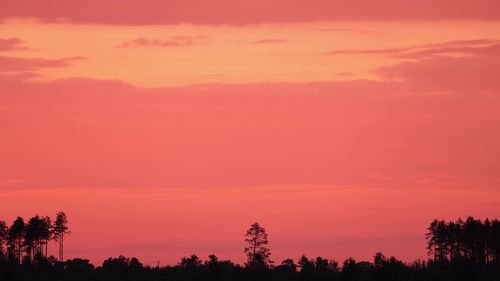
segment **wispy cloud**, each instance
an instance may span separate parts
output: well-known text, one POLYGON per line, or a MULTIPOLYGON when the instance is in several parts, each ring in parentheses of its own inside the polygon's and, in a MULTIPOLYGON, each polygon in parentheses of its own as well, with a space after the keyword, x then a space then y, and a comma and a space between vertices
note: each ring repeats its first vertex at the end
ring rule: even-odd
POLYGON ((205 44, 208 37, 206 36, 171 36, 165 39, 158 39, 138 38, 128 41, 122 43, 117 47, 173 47, 192 46, 196 45, 205 44))
POLYGON ((401 58, 412 58, 419 59, 433 56, 454 54, 469 55, 493 55, 500 54, 500 41, 488 39, 473 39, 471 40, 460 40, 429 44, 420 45, 408 47, 371 49, 347 49, 335 50, 324 53, 324 55, 386 55, 401 58))
POLYGON ((344 49, 330 51, 324 54, 328 55, 350 55, 371 54, 393 54, 402 52, 412 49, 410 48, 384 48, 380 49, 344 49))
POLYGON ((335 74, 336 76, 341 77, 350 77, 355 75, 354 73, 350 72, 339 72, 335 74))
POLYGON ((24 41, 18 38, 10 38, 4 39, 0 38, 0 51, 8 51, 25 50, 29 49, 28 47, 24 46, 23 45, 24 41))
POLYGON ((9 186, 18 184, 23 183, 28 181, 24 179, 3 179, 5 180, 0 180, 0 186, 9 186))
POLYGON ((341 28, 334 27, 330 28, 325 28, 315 29, 311 31, 322 32, 340 32, 359 33, 365 34, 368 33, 382 33, 379 31, 369 30, 353 28, 341 28))
POLYGON ((60 68, 69 66, 72 62, 82 60, 86 60, 86 58, 81 56, 77 56, 58 59, 31 58, 12 57, 5 56, 0 56, 0 72, 19 72, 32 71, 43 68, 60 68))
POLYGON ((262 40, 257 40, 250 43, 251 44, 256 45, 273 44, 283 44, 288 42, 287 40, 281 39, 260 39, 262 40))

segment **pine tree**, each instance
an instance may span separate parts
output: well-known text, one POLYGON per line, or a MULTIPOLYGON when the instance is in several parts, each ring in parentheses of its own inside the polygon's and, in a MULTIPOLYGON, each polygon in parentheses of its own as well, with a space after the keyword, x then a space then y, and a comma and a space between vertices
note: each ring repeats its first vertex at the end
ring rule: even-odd
POLYGON ((64 261, 64 241, 65 235, 69 234, 67 223, 68 223, 66 214, 63 212, 59 212, 56 217, 56 219, 53 226, 53 237, 59 244, 59 261, 64 261))
POLYGON ((270 251, 268 247, 267 248, 268 243, 267 234, 265 228, 261 227, 258 223, 253 223, 247 231, 245 235, 245 241, 249 244, 244 250, 247 257, 247 261, 246 266, 252 268, 268 268, 273 265, 270 259, 270 251))
POLYGON ((18 217, 13 223, 9 229, 8 236, 8 254, 10 259, 18 261, 20 264, 22 261, 22 254, 24 241, 25 229, 25 224, 23 218, 18 217))
POLYGON ((0 260, 6 257, 6 252, 4 249, 4 245, 7 244, 8 232, 8 228, 5 222, 4 221, 0 221, 0 260))

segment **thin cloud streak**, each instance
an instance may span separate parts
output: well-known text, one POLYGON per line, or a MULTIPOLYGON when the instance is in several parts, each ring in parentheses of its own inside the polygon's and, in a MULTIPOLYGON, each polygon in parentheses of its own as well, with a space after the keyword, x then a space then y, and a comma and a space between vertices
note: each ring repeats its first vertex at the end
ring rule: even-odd
POLYGON ((117 47, 125 47, 123 48, 132 47, 179 47, 199 45, 206 43, 207 36, 197 36, 193 37, 187 36, 172 36, 165 39, 157 39, 137 38, 133 40, 124 42, 117 47))
POLYGON ((12 51, 25 50, 29 50, 29 48, 25 46, 23 46, 24 42, 24 41, 18 38, 8 38, 6 39, 0 38, 0 51, 12 51))
POLYGON ((33 71, 44 68, 61 68, 70 66, 74 61, 86 60, 86 58, 81 56, 77 56, 58 59, 31 58, 27 58, 4 56, 0 56, 0 72, 26 72, 33 71))
POLYGON ((352 49, 334 50, 323 54, 326 55, 387 55, 400 58, 415 58, 420 59, 435 55, 444 55, 452 53, 468 54, 473 55, 483 54, 488 55, 488 54, 495 55, 500 54, 500 41, 489 39, 475 39, 471 40, 462 40, 450 41, 441 43, 427 44, 410 47, 394 48, 368 49, 352 49))
POLYGON ((284 44, 288 42, 287 40, 281 39, 260 39, 262 40, 257 40, 250 43, 250 44, 255 45, 260 45, 277 44, 284 44))

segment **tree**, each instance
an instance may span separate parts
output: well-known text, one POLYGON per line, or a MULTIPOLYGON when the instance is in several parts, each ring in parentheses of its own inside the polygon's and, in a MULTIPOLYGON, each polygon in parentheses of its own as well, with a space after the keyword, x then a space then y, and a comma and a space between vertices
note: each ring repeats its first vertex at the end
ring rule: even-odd
POLYGON ((23 218, 19 217, 18 216, 9 229, 8 236, 8 255, 11 260, 17 260, 21 264, 22 258, 23 242, 25 231, 25 224, 23 218))
POLYGON ((144 267, 136 257, 128 258, 121 255, 117 258, 109 258, 104 261, 101 268, 105 275, 109 276, 107 280, 138 280, 137 275, 143 271, 144 267))
POLYGON ((296 272, 297 268, 297 266, 294 261, 293 259, 286 259, 282 261, 281 266, 285 267, 292 271, 292 272, 296 272))
POLYGON ((66 214, 63 212, 58 212, 56 219, 53 226, 53 237, 59 244, 59 259, 60 261, 64 261, 64 237, 69 234, 67 223, 68 223, 66 214))
POLYGON ((76 276, 79 278, 75 279, 71 279, 72 281, 83 280, 92 280, 91 277, 92 274, 95 269, 94 265, 90 263, 89 259, 85 259, 75 258, 76 259, 71 259, 66 261, 64 264, 64 269, 67 273, 68 275, 72 276, 76 276))
POLYGON ((434 260, 439 261, 446 261, 449 253, 449 249, 448 245, 449 239, 449 234, 446 222, 443 220, 439 221, 435 219, 430 225, 428 229, 429 232, 426 234, 426 238, 428 241, 428 254, 434 254, 434 260))
POLYGON ((48 243, 51 237, 52 233, 52 227, 50 217, 41 217, 37 215, 29 219, 25 229, 25 235, 24 244, 26 255, 29 261, 35 261, 47 257, 48 243))
POLYGON ((253 223, 247 231, 245 235, 245 240, 248 244, 248 247, 245 247, 244 252, 246 253, 247 259, 246 266, 252 268, 268 268, 272 265, 272 261, 270 259, 270 250, 267 248, 268 242, 267 234, 265 228, 261 227, 258 223, 253 223))
MULTIPOLYGON (((53 228, 52 223, 50 217, 46 216, 42 218, 41 225, 41 231, 40 235, 41 243, 42 247, 44 244, 45 248, 45 252, 43 256, 48 257, 48 244, 52 237, 52 232, 53 228)), ((42 249, 42 253, 43 255, 43 251, 42 249)))
MULTIPOLYGON (((205 261, 204 263, 205 267, 206 267, 212 271, 215 271, 219 263, 219 261, 216 255, 212 254, 210 255, 209 256, 209 260, 205 261)), ((182 263, 182 260, 181 261, 182 263)))
POLYGON ((202 262, 199 258, 199 257, 193 254, 189 257, 184 257, 182 258, 180 263, 179 264, 180 267, 187 270, 194 270, 201 267, 202 266, 202 262))
POLYGON ((460 219, 456 221, 458 222, 448 222, 447 226, 448 238, 448 244, 450 255, 450 260, 460 260, 462 257, 462 253, 464 248, 463 245, 462 237, 463 227, 464 223, 462 219, 460 219))
POLYGON ((484 263, 485 257, 485 245, 484 238, 482 234, 483 230, 483 225, 481 220, 477 220, 472 217, 468 217, 464 223, 462 236, 466 254, 466 258, 471 261, 479 263, 484 263))
POLYGON ((494 219, 491 223, 491 229, 489 233, 488 240, 488 247, 491 257, 491 261, 496 264, 500 264, 500 222, 496 219, 494 219))
POLYGON ((26 254, 27 260, 31 262, 40 257, 41 247, 40 242, 42 223, 42 219, 37 215, 28 220, 25 229, 24 246, 26 254))
POLYGON ((319 256, 318 256, 314 262, 315 267, 316 271, 328 271, 330 270, 329 263, 328 259, 323 258, 319 256))
POLYGON ((0 221, 0 259, 2 259, 6 257, 6 253, 4 250, 4 245, 6 244, 8 235, 8 228, 5 222, 4 221, 0 221))
POLYGON ((465 221, 459 219, 455 222, 449 222, 434 220, 428 228, 429 232, 425 235, 428 241, 428 253, 434 255, 434 261, 442 262, 455 261, 466 261, 478 264, 498 264, 500 260, 500 226, 497 219, 492 220, 486 219, 483 221, 469 216, 465 221))
POLYGON ((311 260, 304 255, 302 255, 299 260, 298 262, 298 266, 301 268, 300 273, 305 276, 310 275, 314 272, 315 268, 315 266, 314 261, 311 260))

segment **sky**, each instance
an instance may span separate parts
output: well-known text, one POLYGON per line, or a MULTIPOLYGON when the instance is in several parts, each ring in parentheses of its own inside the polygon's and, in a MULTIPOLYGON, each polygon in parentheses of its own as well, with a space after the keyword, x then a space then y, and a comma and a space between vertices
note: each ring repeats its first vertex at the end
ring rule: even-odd
MULTIPOLYGON (((425 229, 434 218, 452 220, 462 217, 494 218, 500 215, 500 4, 495 0, 382 0, 378 1, 234 0, 141 0, 77 1, 61 0, 0 0, 0 219, 10 224, 17 216, 54 215, 61 209, 67 213, 72 234, 65 242, 65 257, 85 257, 98 264, 110 256, 137 256, 144 264, 176 264, 181 257, 196 254, 204 259, 211 254, 240 263, 244 262, 244 233, 251 224, 258 221, 268 232, 272 259, 279 264, 283 259, 320 256, 341 261, 350 256, 360 260, 370 260, 377 251, 409 261, 426 258, 425 229)), ((56 256, 56 244, 48 250, 56 256)))

